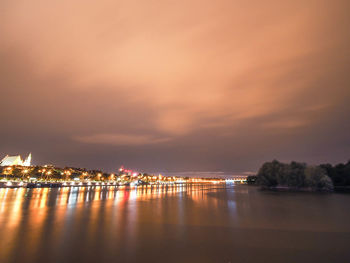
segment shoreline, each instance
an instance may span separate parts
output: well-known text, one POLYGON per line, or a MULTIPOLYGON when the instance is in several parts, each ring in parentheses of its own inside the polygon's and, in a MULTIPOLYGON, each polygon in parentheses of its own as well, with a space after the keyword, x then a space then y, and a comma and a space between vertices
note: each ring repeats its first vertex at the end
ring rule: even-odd
POLYGON ((177 185, 188 184, 186 183, 165 182, 159 183, 150 183, 136 184, 128 183, 106 182, 74 182, 70 181, 64 182, 51 182, 47 181, 39 182, 28 182, 10 181, 6 182, 2 181, 1 183, 0 181, 0 189, 3 188, 12 188, 10 189, 17 188, 49 188, 72 187, 85 187, 112 186, 116 187, 125 186, 131 186, 129 187, 137 186, 141 186, 148 185, 146 186, 161 185, 177 185))
POLYGON ((335 186, 332 191, 328 190, 324 190, 315 188, 307 187, 298 188, 294 187, 282 186, 268 187, 256 185, 251 185, 249 186, 253 186, 260 187, 261 192, 262 191, 281 192, 292 192, 299 193, 297 192, 304 193, 339 193, 343 192, 344 193, 350 193, 350 187, 344 186, 335 186))
POLYGON ((164 182, 138 183, 138 184, 127 182, 128 183, 112 182, 107 182, 89 181, 81 182, 69 181, 61 182, 39 181, 33 182, 11 181, 0 181, 0 189, 5 188, 9 189, 24 188, 51 188, 74 187, 128 187, 151 186, 149 187, 156 186, 164 186, 162 185, 169 186, 189 185, 204 184, 213 184, 208 182, 164 182))

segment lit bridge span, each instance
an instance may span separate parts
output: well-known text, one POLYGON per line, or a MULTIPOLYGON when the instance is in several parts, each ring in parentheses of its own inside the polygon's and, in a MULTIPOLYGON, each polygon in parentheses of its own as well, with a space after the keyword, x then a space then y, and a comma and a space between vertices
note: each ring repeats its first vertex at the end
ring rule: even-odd
POLYGON ((228 183, 246 183, 247 179, 247 176, 234 176, 225 180, 227 184, 228 183))

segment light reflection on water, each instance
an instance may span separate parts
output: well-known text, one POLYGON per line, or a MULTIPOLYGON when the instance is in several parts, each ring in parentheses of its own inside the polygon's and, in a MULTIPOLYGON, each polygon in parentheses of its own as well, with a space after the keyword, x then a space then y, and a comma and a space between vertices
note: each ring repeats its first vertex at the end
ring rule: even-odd
POLYGON ((169 257, 167 262, 212 262, 247 261, 255 262, 274 253, 275 262, 290 252, 290 260, 307 261, 309 255, 319 255, 319 262, 350 257, 346 244, 350 241, 350 212, 347 208, 350 200, 349 195, 285 194, 260 192, 256 188, 247 186, 227 187, 220 185, 203 184, 201 185, 146 186, 134 188, 122 187, 96 187, 17 189, 0 189, 0 226, 2 237, 0 241, 0 262, 75 262, 79 259, 85 262, 95 262, 101 259, 107 262, 115 262, 117 257, 119 262, 164 262, 157 254, 169 257), (330 253, 324 255, 332 246, 337 248, 338 254, 330 253), (257 253, 247 253, 253 248, 257 253), (305 255, 305 249, 310 253, 305 255))

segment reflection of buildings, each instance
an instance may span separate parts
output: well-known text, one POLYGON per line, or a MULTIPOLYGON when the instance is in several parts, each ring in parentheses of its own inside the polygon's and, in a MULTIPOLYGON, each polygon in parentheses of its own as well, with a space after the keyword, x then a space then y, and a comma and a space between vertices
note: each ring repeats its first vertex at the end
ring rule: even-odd
POLYGON ((7 155, 1 160, 0 165, 1 166, 12 166, 16 165, 25 166, 30 166, 31 164, 31 152, 25 160, 22 160, 21 156, 19 155, 15 156, 11 156, 7 155))

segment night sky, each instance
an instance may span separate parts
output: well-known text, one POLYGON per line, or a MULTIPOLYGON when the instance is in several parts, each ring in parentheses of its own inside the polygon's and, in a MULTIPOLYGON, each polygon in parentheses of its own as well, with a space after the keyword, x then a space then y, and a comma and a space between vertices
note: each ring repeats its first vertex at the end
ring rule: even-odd
POLYGON ((163 1, 119 0, 62 0, 58 1, 36 0, 0 0, 0 158, 7 154, 27 154, 32 151, 34 164, 51 164, 102 169, 112 172, 122 164, 130 168, 153 172, 216 171, 235 173, 256 171, 263 162, 274 159, 304 161, 312 164, 345 162, 350 159, 350 1, 344 0, 234 1, 190 0, 163 1))

